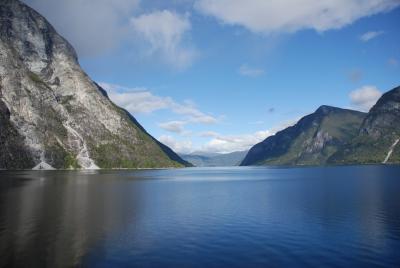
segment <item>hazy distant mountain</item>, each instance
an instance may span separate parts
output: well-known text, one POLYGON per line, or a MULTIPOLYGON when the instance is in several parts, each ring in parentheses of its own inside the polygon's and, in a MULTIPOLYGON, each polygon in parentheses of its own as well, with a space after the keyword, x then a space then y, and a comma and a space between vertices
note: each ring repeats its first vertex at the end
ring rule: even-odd
POLYGON ((0 168, 12 169, 27 168, 98 168, 173 167, 181 167, 188 164, 166 146, 160 143, 148 134, 130 114, 110 101, 105 92, 84 73, 79 64, 75 51, 69 43, 55 31, 45 18, 26 5, 16 0, 1 0, 0 11, 0 168))
POLYGON ((331 163, 347 164, 348 163, 400 163, 400 146, 399 142, 400 136, 400 87, 396 87, 383 95, 371 109, 362 124, 356 137, 346 146, 341 150, 332 156, 331 163))
POLYGON ((224 154, 209 154, 205 153, 181 154, 180 156, 185 160, 189 162, 198 167, 204 167, 227 166, 238 166, 244 158, 248 151, 238 151, 240 152, 235 152, 224 154))
POLYGON ((327 163, 328 159, 344 145, 358 134, 358 130, 366 114, 361 112, 333 107, 327 106, 320 106, 315 112, 300 119, 295 125, 287 128, 267 138, 260 143, 252 147, 240 165, 319 165, 327 163))

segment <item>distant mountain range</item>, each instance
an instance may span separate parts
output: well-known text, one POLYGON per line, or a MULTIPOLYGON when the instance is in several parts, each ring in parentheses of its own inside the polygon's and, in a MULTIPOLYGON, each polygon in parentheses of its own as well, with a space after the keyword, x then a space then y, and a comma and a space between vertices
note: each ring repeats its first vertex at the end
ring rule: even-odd
POLYGON ((220 166, 218 167, 229 166, 238 166, 247 154, 247 151, 240 151, 224 154, 219 154, 215 153, 215 154, 200 153, 184 154, 179 154, 183 159, 198 167, 215 167, 220 166))
POLYGON ((241 164, 242 166, 253 165, 314 165, 337 164, 365 164, 388 163, 400 163, 400 148, 399 144, 400 132, 400 86, 383 95, 367 114, 356 111, 327 106, 322 106, 313 113, 302 118, 293 126, 286 128, 252 147, 241 164))
POLYGON ((56 169, 133 168, 182 167, 190 165, 166 146, 153 138, 143 128, 129 113, 112 103, 103 89, 90 79, 80 66, 74 49, 64 38, 60 36, 44 17, 18 0, 2 0, 0 6, 0 155, 0 169, 56 169))

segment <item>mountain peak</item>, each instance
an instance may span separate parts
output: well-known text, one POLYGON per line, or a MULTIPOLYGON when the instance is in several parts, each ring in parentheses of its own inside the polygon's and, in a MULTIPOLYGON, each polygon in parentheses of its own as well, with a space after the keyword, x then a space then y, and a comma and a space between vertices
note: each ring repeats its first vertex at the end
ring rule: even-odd
POLYGON ((371 111, 380 109, 384 108, 385 109, 394 109, 400 111, 400 104, 399 106, 400 100, 400 86, 397 87, 383 94, 376 104, 372 107, 371 111))
POLYGON ((41 71, 51 60, 55 56, 63 56, 73 60, 77 61, 77 55, 74 49, 67 40, 60 36, 49 22, 35 10, 18 0, 5 0, 0 6, 0 16, 2 23, 0 29, 0 33, 2 37, 2 42, 7 42, 13 44, 15 48, 14 52, 26 62, 35 71, 41 71))
POLYGON ((5 146, 0 152, 0 169, 5 168, 9 169, 32 168, 36 166, 60 168, 125 168, 148 167, 180 167, 188 164, 166 146, 160 143, 147 133, 143 128, 131 115, 111 102, 105 92, 80 68, 74 48, 62 37, 55 30, 45 18, 28 6, 17 0, 1 0, 0 9, 0 60, 1 64, 0 76, 8 79, 0 79, 0 109, 6 112, 0 119, 1 132, 0 143, 5 146))
POLYGON ((349 139, 357 134, 359 127, 365 117, 364 113, 339 108, 326 105, 322 105, 313 113, 308 115, 299 120, 295 125, 287 128, 266 139, 262 142, 252 147, 243 161, 240 165, 263 165, 267 164, 274 165, 310 165, 325 164, 328 159, 338 148, 349 140, 349 139))
POLYGON ((400 114, 400 87, 396 87, 382 95, 381 97, 368 113, 360 127, 358 136, 354 138, 351 142, 331 158, 333 163, 398 163, 400 160, 400 148, 397 144, 400 136, 400 126, 399 122, 400 114))
POLYGON ((315 112, 315 114, 321 114, 326 115, 333 111, 335 111, 339 109, 339 108, 327 105, 321 105, 315 112))

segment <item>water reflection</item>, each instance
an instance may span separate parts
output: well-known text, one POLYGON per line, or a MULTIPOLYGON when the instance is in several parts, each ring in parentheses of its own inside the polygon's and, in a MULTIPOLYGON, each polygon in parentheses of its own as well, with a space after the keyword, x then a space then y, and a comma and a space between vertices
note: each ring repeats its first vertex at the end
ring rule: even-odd
POLYGON ((125 223, 129 222, 126 218, 135 216, 138 197, 134 184, 127 188, 112 181, 113 187, 108 187, 115 175, 78 173, 74 172, 40 172, 40 173, 9 175, 2 174, 0 202, 0 250, 1 254, 0 263, 2 267, 13 266, 47 267, 74 266, 78 264, 89 248, 102 241, 125 223), (24 183, 15 185, 15 180, 21 179, 24 183), (32 176, 32 180, 23 180, 23 179, 32 176))
POLYGON ((309 168, 288 169, 274 168, 225 168, 146 171, 48 172, 0 172, 0 267, 57 267, 74 266, 113 267, 117 266, 182 267, 227 266, 231 267, 334 266, 373 266, 400 267, 400 195, 399 167, 368 166, 363 167, 309 168))

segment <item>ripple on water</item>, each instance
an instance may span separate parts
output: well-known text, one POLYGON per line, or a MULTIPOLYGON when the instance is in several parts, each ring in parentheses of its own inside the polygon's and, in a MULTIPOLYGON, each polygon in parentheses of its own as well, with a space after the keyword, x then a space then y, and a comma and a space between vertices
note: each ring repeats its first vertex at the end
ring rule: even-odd
POLYGON ((0 172, 0 266, 26 266, 27 262, 32 267, 82 266, 105 267, 125 266, 170 267, 360 267, 370 266, 400 267, 400 196, 398 196, 400 167, 367 166, 360 167, 304 168, 299 169, 267 168, 223 168, 170 170, 67 172, 54 171, 44 172, 0 172))

